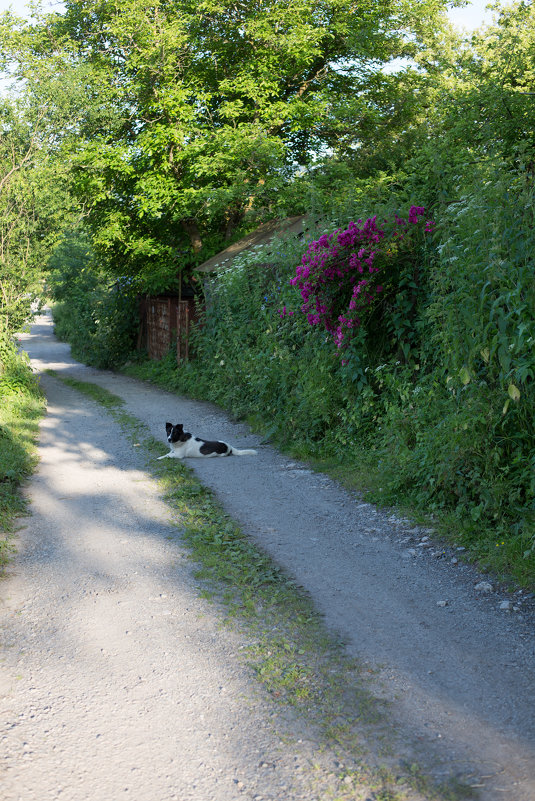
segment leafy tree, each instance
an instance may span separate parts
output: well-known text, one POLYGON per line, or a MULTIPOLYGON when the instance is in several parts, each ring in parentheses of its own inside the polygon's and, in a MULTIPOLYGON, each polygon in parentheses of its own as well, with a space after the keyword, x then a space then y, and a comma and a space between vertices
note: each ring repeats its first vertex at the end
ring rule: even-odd
POLYGON ((445 30, 441 36, 418 54, 417 61, 428 76, 427 88, 429 108, 416 137, 416 144, 412 158, 406 162, 404 170, 408 191, 415 191, 425 204, 448 204, 458 202, 464 191, 470 191, 473 182, 476 193, 481 171, 487 166, 498 174, 502 169, 519 170, 531 181, 535 159, 535 7, 522 1, 509 5, 494 4, 495 19, 492 23, 466 39, 451 30, 445 30), (421 193, 422 184, 428 194, 421 193))
MULTIPOLYGON (((345 154, 360 140, 369 138, 382 111, 389 117, 395 83, 377 78, 378 65, 416 50, 419 40, 441 16, 442 0, 423 0, 416 7, 405 0, 351 2, 344 0, 201 0, 133 1, 123 6, 104 0, 67 0, 65 15, 48 15, 36 26, 11 38, 11 50, 19 52, 29 89, 58 109, 58 96, 79 109, 75 125, 60 135, 73 170, 75 194, 87 210, 97 250, 119 274, 140 275, 140 285, 148 289, 164 288, 179 268, 205 257, 232 238, 248 212, 272 207, 297 170, 321 153, 340 148, 340 139, 346 138, 345 154), (34 82, 45 60, 60 68, 69 93, 59 94, 53 80, 34 82), (348 131, 357 108, 362 119, 350 138, 348 131)), ((410 113, 394 113, 394 127, 406 126, 410 113)))
POLYGON ((62 187, 62 179, 42 149, 43 137, 43 117, 28 115, 22 107, 5 100, 0 104, 0 312, 0 336, 6 337, 19 330, 30 317, 32 303, 40 293, 43 268, 51 248, 60 234, 60 219, 64 213, 65 197, 62 187))
POLYGON ((455 70, 460 79, 455 106, 449 117, 451 128, 459 140, 468 138, 472 145, 482 148, 487 154, 492 153, 507 157, 517 156, 535 148, 535 7, 531 4, 520 2, 506 6, 495 5, 496 18, 494 23, 472 37, 470 45, 462 50, 455 70))
POLYGON ((20 329, 30 317, 33 301, 42 294, 45 269, 51 252, 61 238, 63 229, 75 216, 68 189, 67 174, 68 165, 63 158, 62 145, 66 132, 73 132, 73 109, 82 105, 81 93, 78 99, 64 72, 59 69, 60 61, 64 62, 65 52, 43 55, 50 43, 44 32, 6 12, 0 18, 0 69, 4 77, 9 76, 13 79, 12 91, 5 90, 0 103, 0 301, 1 307, 0 336, 8 337, 20 329))

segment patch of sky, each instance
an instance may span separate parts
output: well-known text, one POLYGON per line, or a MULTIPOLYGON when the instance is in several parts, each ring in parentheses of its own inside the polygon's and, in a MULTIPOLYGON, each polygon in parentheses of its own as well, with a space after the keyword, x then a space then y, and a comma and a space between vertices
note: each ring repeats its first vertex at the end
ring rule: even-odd
MULTIPOLYGON (((477 29, 492 22, 492 12, 489 7, 489 0, 473 0, 470 2, 465 2, 462 7, 454 7, 450 6, 447 10, 447 16, 451 24, 460 32, 470 34, 477 29)), ((399 72, 414 64, 411 59, 403 58, 399 58, 393 60, 381 69, 386 74, 390 74, 399 72)))
POLYGON ((470 33, 483 25, 489 24, 492 20, 492 12, 489 7, 489 0, 473 0, 460 7, 450 7, 447 12, 450 22, 457 28, 470 33))

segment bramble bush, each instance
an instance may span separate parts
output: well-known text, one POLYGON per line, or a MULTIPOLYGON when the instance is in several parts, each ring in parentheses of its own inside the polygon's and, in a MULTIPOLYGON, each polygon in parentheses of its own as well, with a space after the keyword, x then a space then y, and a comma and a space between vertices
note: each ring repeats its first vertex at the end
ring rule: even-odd
POLYGON ((468 537, 478 540, 481 526, 487 521, 503 534, 505 545, 532 560, 535 540, 535 293, 535 195, 532 173, 522 166, 514 171, 506 164, 497 160, 481 166, 477 187, 460 195, 458 202, 448 208, 442 221, 443 233, 432 289, 433 302, 428 309, 436 346, 440 354, 442 379, 450 395, 449 411, 441 423, 450 427, 443 445, 432 450, 434 474, 441 474, 443 502, 454 496, 473 524, 467 527, 468 537))
POLYGON ((456 200, 440 210, 436 234, 437 252, 429 277, 428 296, 422 321, 426 334, 421 338, 417 368, 405 381, 391 364, 381 371, 382 390, 391 399, 380 406, 375 434, 368 441, 371 458, 380 462, 382 498, 397 504, 403 499, 412 506, 451 516, 459 538, 484 563, 515 571, 518 577, 533 582, 535 563, 535 382, 535 234, 533 177, 528 172, 494 160, 479 163, 477 178, 467 192, 462 175, 453 190, 456 200))

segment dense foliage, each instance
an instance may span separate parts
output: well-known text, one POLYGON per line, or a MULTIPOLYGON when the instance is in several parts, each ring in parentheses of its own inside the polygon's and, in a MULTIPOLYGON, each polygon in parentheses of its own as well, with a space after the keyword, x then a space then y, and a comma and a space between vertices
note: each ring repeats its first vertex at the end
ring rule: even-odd
POLYGON ((70 343, 74 357, 97 368, 108 369, 116 368, 125 363, 134 350, 139 326, 139 302, 136 288, 131 279, 112 279, 106 270, 99 269, 90 240, 83 228, 67 232, 63 241, 55 250, 48 263, 47 290, 54 301, 53 311, 56 335, 70 343))
MULTIPOLYGON (((265 432, 307 457, 332 457, 356 471, 363 487, 375 487, 374 497, 385 502, 406 503, 427 513, 446 514, 456 542, 469 547, 485 563, 516 571, 517 577, 528 581, 534 567, 535 499, 534 352, 535 324, 533 313, 533 189, 515 187, 517 179, 510 176, 509 195, 503 193, 508 176, 503 172, 500 183, 487 185, 484 199, 469 196, 445 212, 435 236, 435 258, 418 262, 427 279, 418 285, 417 303, 404 305, 403 285, 397 301, 381 308, 382 329, 395 333, 403 320, 401 337, 378 336, 374 315, 362 316, 357 334, 341 359, 330 332, 320 325, 310 325, 306 315, 287 313, 291 307, 298 309, 302 299, 292 284, 304 248, 301 240, 281 241, 266 250, 249 254, 211 279, 206 314, 194 337, 197 359, 178 368, 172 359, 149 366, 141 373, 178 390, 221 403, 237 415, 252 418, 265 432), (483 224, 475 202, 485 203, 486 220, 483 224), (522 218, 516 213, 519 200, 527 210, 522 218), (398 342, 412 345, 403 352, 398 342)), ((321 242, 326 234, 319 231, 314 239, 321 242)))
MULTIPOLYGON (((320 223, 307 232, 306 241, 286 241, 237 261, 212 279, 205 319, 196 334, 199 360, 177 370, 152 365, 152 376, 180 389, 218 401, 237 413, 257 420, 267 433, 289 443, 302 454, 323 458, 330 455, 360 476, 361 486, 374 488, 372 497, 394 503, 405 503, 446 520, 450 535, 485 562, 532 584, 535 561, 535 363, 534 164, 533 73, 520 67, 533 61, 535 42, 535 10, 521 4, 516 11, 508 9, 489 33, 459 47, 457 53, 421 54, 430 69, 439 69, 432 92, 434 107, 402 163, 390 171, 352 177, 349 169, 340 170, 353 195, 350 202, 333 184, 315 197, 311 217, 320 223), (379 317, 371 313, 382 294, 375 294, 358 326, 354 326, 342 360, 331 340, 356 285, 333 271, 328 302, 315 305, 326 285, 300 293, 306 286, 302 268, 331 247, 333 229, 362 230, 357 218, 391 219, 395 213, 406 218, 414 202, 425 205, 436 225, 428 234, 433 246, 420 248, 412 264, 418 269, 414 302, 407 303, 406 281, 412 270, 397 272, 390 304, 385 304, 379 317)), ((323 166, 331 179, 342 166, 334 157, 323 166)))
POLYGON ((31 316, 31 305, 40 293, 40 283, 45 262, 55 241, 60 235, 59 231, 54 232, 54 226, 60 214, 59 206, 61 175, 57 176, 55 185, 51 184, 52 174, 50 159, 41 152, 42 132, 41 120, 34 118, 22 105, 0 100, 0 222, 0 339, 6 340, 22 327, 31 316))

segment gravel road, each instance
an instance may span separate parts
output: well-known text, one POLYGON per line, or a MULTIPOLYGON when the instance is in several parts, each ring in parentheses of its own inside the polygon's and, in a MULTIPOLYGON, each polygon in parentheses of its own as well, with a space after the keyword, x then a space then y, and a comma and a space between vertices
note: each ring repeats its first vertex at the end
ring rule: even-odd
MULTIPOLYGON (((19 553, 0 585, 0 618, 3 628, 0 715, 2 801, 90 800, 203 801, 322 799, 308 782, 315 758, 313 741, 299 735, 285 746, 271 725, 269 705, 251 689, 251 679, 238 658, 239 635, 221 627, 216 610, 199 596, 187 559, 169 535, 169 513, 135 451, 112 420, 94 403, 47 375, 41 377, 49 408, 41 429, 40 466, 29 487, 32 511, 20 536, 19 553)), ((72 361, 68 347, 53 338, 51 319, 43 314, 22 340, 38 373, 50 368, 68 376, 96 383, 124 399, 127 411, 144 422, 166 451, 164 421, 181 422, 195 434, 258 449, 258 457, 188 461, 202 482, 213 489, 230 515, 309 592, 328 627, 345 637, 348 651, 379 670, 376 690, 391 700, 392 725, 405 732, 416 757, 477 785, 482 800, 533 801, 535 797, 535 638, 533 598, 475 587, 489 580, 462 562, 462 555, 434 545, 432 535, 347 493, 328 478, 281 454, 210 404, 195 402, 116 374, 94 370, 72 361), (508 599, 511 610, 499 608, 508 599)))

